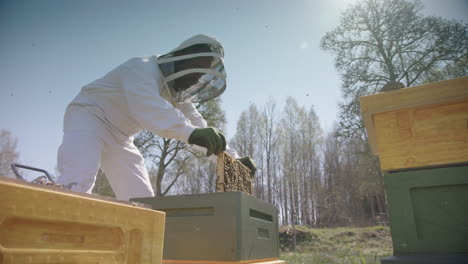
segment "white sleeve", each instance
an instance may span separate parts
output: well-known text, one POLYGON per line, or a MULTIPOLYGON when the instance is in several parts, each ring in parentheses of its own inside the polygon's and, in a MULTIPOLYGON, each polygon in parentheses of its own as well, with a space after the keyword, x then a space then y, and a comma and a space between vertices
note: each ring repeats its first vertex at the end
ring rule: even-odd
POLYGON ((207 123, 206 121, 196 108, 194 104, 192 103, 178 103, 174 106, 181 111, 187 119, 189 119, 192 124, 198 127, 202 127, 203 128, 207 127, 207 123))
MULTIPOLYGON (((198 127, 202 127, 203 128, 207 127, 207 123, 206 121, 196 108, 194 104, 192 103, 177 103, 175 108, 179 109, 192 124, 198 127)), ((241 158, 240 157, 236 151, 236 150, 230 148, 228 144, 226 146, 226 152, 230 155, 237 159, 237 158, 241 158)), ((213 155, 209 158, 215 157, 215 155, 213 155)))
POLYGON ((143 129, 146 129, 162 137, 180 140, 188 144, 188 138, 196 127, 192 125, 190 121, 186 119, 183 113, 174 107, 166 100, 160 96, 159 87, 156 78, 143 69, 140 71, 130 67, 123 67, 121 80, 130 113, 134 119, 138 122, 143 129))
POLYGON ((237 159, 240 158, 240 157, 237 152, 237 151, 229 147, 228 143, 226 146, 226 152, 233 157, 237 159))

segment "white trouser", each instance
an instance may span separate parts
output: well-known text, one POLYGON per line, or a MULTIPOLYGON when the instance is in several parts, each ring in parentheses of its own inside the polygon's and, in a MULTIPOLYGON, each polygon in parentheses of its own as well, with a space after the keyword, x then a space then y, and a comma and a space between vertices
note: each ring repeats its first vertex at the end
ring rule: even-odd
POLYGON ((128 200, 135 197, 149 197, 154 195, 143 158, 133 143, 133 137, 127 138, 118 135, 108 126, 102 122, 93 114, 89 112, 84 108, 77 106, 68 107, 64 120, 64 132, 63 141, 58 151, 58 169, 61 175, 57 183, 66 185, 75 182, 71 189, 75 191, 91 193, 95 182, 98 170, 100 166, 102 170, 105 174, 118 200, 128 200))

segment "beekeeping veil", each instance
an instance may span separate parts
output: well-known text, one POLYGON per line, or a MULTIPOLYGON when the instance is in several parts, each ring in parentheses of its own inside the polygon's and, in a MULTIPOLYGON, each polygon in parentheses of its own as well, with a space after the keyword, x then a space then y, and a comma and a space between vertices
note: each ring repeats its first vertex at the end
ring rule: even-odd
POLYGON ((201 102, 210 100, 222 94, 226 88, 226 74, 223 61, 224 52, 222 44, 212 37, 200 34, 186 40, 175 49, 166 54, 159 56, 158 61, 166 86, 164 92, 170 94, 172 101, 177 103, 184 102, 201 102))

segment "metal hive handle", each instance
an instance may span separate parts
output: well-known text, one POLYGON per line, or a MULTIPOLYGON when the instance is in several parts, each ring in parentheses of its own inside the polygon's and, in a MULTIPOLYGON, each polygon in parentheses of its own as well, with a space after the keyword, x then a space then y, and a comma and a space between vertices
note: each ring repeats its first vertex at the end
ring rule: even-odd
MULTIPOLYGON (((12 169, 17 178, 21 180, 25 180, 18 171, 17 168, 27 169, 44 173, 47 178, 50 182, 55 183, 55 182, 50 175, 46 170, 29 166, 19 164, 15 163, 12 163, 11 166, 12 169)), ((41 176, 38 178, 42 177, 44 176, 41 176)))

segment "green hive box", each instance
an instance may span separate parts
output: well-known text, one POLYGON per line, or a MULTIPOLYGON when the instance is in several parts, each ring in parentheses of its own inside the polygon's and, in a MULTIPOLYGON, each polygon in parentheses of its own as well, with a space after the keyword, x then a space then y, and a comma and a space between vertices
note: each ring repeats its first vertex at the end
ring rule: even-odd
POLYGON ((131 199, 135 202, 149 204, 154 209, 166 212, 166 222, 163 260, 195 260, 218 261, 238 261, 262 259, 273 259, 279 257, 279 248, 277 207, 242 192, 220 192, 207 194, 140 198, 131 199))
POLYGON ((396 263, 415 264, 438 263, 442 264, 459 263, 468 263, 468 166, 457 166, 444 168, 424 169, 401 172, 387 173, 384 178, 387 190, 387 194, 390 217, 390 226, 393 242, 394 256, 380 261, 384 264, 396 263))

